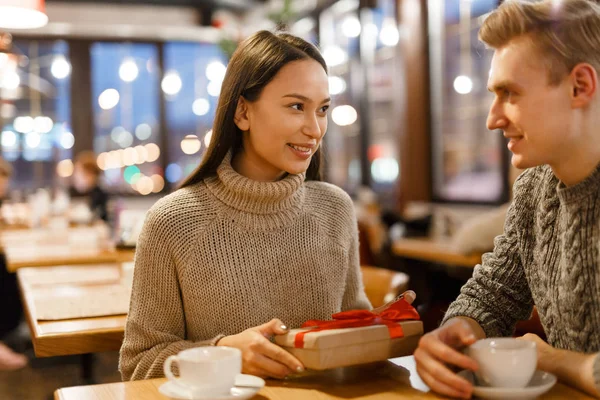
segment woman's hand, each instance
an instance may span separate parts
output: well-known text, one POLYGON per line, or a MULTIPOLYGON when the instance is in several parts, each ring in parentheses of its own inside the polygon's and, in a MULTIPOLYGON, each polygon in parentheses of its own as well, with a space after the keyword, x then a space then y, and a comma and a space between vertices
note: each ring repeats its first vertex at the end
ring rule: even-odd
POLYGON ((236 335, 228 336, 224 337, 218 341, 217 346, 225 346, 237 348, 242 351, 242 372, 262 377, 272 377, 282 379, 291 374, 305 371, 301 362, 285 350, 271 342, 269 339, 275 335, 287 334, 288 328, 278 319, 274 319, 269 322, 259 326, 248 329, 236 335))

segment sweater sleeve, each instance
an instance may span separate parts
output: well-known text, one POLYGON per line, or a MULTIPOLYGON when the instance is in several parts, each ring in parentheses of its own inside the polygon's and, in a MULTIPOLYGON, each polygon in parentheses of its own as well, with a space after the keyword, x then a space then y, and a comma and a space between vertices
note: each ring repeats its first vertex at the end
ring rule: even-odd
POLYGON ((120 353, 119 368, 123 380, 133 380, 154 378, 163 376, 163 363, 167 357, 188 348, 215 344, 222 336, 199 342, 185 340, 186 332, 184 311, 173 249, 170 244, 173 234, 168 213, 150 210, 138 241, 136 251, 133 284, 129 312, 126 324, 124 341, 120 353))
POLYGON ((525 186, 523 174, 515 186, 515 200, 508 211, 503 234, 495 239, 493 252, 484 254, 482 264, 475 267, 473 275, 462 288, 459 296, 450 306, 444 318, 442 324, 451 318, 459 316, 469 317, 477 321, 484 331, 487 337, 511 336, 517 321, 528 319, 533 309, 533 301, 522 263, 519 241, 520 230, 517 222, 526 217, 524 196, 528 195, 526 190, 520 190, 523 195, 519 196, 519 187, 525 186))
POLYGON ((351 232, 351 243, 348 260, 348 271, 346 279, 346 284, 342 304, 342 311, 357 309, 373 309, 365 293, 360 266, 358 230, 358 225, 353 205, 350 201, 349 208, 349 212, 351 216, 349 219, 350 226, 348 228, 351 232))

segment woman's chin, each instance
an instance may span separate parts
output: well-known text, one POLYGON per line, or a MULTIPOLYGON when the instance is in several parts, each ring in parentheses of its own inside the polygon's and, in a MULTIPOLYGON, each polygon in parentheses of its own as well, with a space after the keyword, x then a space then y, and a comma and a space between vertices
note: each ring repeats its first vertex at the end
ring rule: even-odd
POLYGON ((304 164, 296 163, 288 165, 284 170, 286 173, 294 175, 306 173, 307 170, 310 164, 309 162, 308 162, 304 164))

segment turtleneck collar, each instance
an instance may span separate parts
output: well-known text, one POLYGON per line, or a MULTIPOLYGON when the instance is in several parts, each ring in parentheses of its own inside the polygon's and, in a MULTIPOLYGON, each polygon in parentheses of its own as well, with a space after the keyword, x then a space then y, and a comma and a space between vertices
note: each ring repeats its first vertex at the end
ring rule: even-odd
POLYGON ((600 189, 600 164, 598 164, 592 173, 585 179, 576 185, 568 187, 559 181, 557 190, 560 201, 564 204, 568 204, 580 201, 592 195, 596 195, 600 189))
POLYGON ((220 200, 227 205, 239 211, 254 214, 273 214, 291 212, 295 215, 302 205, 304 197, 303 183, 305 178, 304 174, 293 175, 289 174, 279 181, 271 182, 262 182, 253 180, 243 176, 234 170, 231 164, 231 152, 229 152, 217 170, 217 176, 206 179, 205 181, 210 191, 220 200))

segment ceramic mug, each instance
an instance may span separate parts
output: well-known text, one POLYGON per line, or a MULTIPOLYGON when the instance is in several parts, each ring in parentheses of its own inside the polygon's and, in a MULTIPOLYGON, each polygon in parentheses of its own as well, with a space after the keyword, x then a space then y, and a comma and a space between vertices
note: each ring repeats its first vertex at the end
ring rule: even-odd
POLYGON ((221 346, 204 346, 181 351, 176 355, 169 356, 164 363, 164 373, 166 377, 192 396, 215 396, 228 394, 235 385, 235 379, 241 373, 242 363, 242 358, 240 349, 221 346), (179 378, 174 376, 171 369, 174 362, 179 366, 179 378))
POLYGON ((478 362, 479 368, 475 373, 477 379, 480 384, 493 387, 520 388, 527 386, 536 370, 537 364, 537 348, 534 342, 512 338, 488 338, 476 342, 466 349, 466 354, 478 362))

